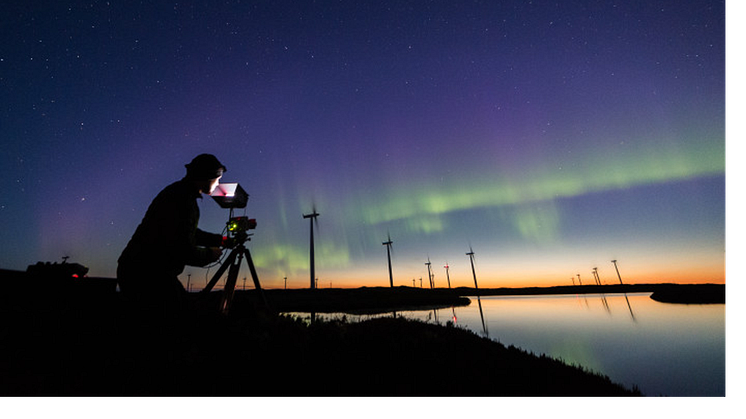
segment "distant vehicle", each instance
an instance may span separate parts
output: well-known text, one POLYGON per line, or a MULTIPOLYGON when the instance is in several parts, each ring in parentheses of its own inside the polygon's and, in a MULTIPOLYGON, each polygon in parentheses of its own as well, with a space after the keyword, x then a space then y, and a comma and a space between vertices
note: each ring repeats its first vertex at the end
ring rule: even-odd
POLYGON ((53 279, 69 279, 82 278, 86 276, 90 268, 77 263, 67 263, 68 256, 62 258, 64 262, 60 263, 42 262, 40 261, 33 265, 29 265, 26 272, 30 275, 53 279))

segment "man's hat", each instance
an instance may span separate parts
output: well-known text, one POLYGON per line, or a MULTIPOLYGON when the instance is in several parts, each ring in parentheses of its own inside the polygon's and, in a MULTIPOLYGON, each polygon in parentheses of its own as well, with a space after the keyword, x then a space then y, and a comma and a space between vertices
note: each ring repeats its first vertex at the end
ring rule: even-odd
POLYGON ((201 154, 196 157, 188 164, 185 165, 187 172, 187 178, 194 180, 204 180, 219 178, 226 170, 225 166, 221 164, 215 156, 210 154, 201 154))

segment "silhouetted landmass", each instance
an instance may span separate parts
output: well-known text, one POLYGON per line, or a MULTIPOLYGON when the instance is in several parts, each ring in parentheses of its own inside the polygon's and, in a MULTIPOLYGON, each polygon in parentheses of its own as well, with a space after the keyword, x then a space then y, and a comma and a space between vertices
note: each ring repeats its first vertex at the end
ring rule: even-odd
POLYGON ((711 284, 705 284, 701 285, 674 285, 666 287, 662 287, 654 291, 650 298, 656 301, 668 303, 699 304, 724 304, 726 299, 725 294, 725 285, 711 284))
POLYGON ((173 328, 159 334, 141 333, 124 319, 108 318, 99 312, 81 319, 69 314, 35 318, 34 322, 4 333, 14 343, 3 348, 2 359, 3 383, 0 391, 3 395, 182 396, 418 396, 624 396, 638 394, 613 383, 609 379, 543 356, 538 356, 482 338, 466 330, 396 318, 383 318, 359 323, 319 322, 310 325, 298 319, 262 314, 225 318, 201 319, 192 325, 173 328))
POLYGON ((627 285, 623 284, 605 285, 560 286, 548 287, 505 288, 477 289, 466 287, 455 288, 456 293, 463 296, 518 295, 554 295, 630 293, 652 293, 651 298, 661 302, 701 304, 706 303, 725 303, 725 284, 677 284, 666 283, 662 284, 633 284, 627 285))
MULTIPOLYGON (((437 308, 468 305, 470 301, 467 296, 555 295, 633 293, 652 293, 651 299, 662 302, 696 304, 715 303, 725 303, 725 285, 717 284, 686 285, 676 284, 642 284, 626 285, 601 285, 507 288, 476 289, 468 287, 427 289, 407 287, 364 287, 352 289, 318 289, 264 290, 265 295, 271 308, 281 312, 310 312, 379 313, 412 309, 437 308)), ((254 299, 254 290, 243 292, 237 290, 236 299, 247 298, 254 299)))
MULTIPOLYGON (((439 289, 435 290, 405 287, 364 287, 352 289, 317 289, 263 290, 269 306, 277 312, 306 312, 329 313, 333 312, 363 314, 380 313, 418 309, 442 308, 456 306, 465 306, 470 304, 470 300, 447 289, 439 289)), ((252 300, 256 298, 254 290, 236 292, 235 299, 239 301, 245 298, 252 300)))
POLYGON ((303 319, 267 312, 248 292, 236 299, 230 316, 217 315, 214 309, 219 293, 212 293, 187 313, 167 319, 139 319, 124 307, 117 292, 76 292, 72 288, 50 291, 21 280, 11 281, 6 274, 0 298, 0 314, 4 320, 0 325, 0 395, 95 396, 394 396, 616 396, 640 395, 637 389, 627 389, 585 369, 499 343, 449 324, 445 326, 398 318, 382 318, 355 323, 344 321, 318 321, 311 324, 303 319))

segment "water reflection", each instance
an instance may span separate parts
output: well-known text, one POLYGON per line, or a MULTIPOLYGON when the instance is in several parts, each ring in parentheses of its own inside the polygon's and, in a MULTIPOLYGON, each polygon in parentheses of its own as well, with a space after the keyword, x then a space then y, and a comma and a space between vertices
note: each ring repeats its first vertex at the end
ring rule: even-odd
MULTIPOLYGON (((480 296, 477 296, 477 300, 479 308, 480 316, 482 325, 482 329, 485 337, 489 337, 489 333, 485 322, 483 310, 480 296)), ((454 317, 455 319, 455 315, 454 313, 454 317)))
POLYGON ((631 317, 633 321, 636 321, 631 305, 628 298, 627 294, 625 292, 624 297, 627 303, 631 317))
MULTIPOLYGON (((440 322, 439 312, 447 313, 443 318, 451 318, 455 325, 508 345, 514 345, 537 354, 546 354, 572 364, 578 364, 608 376, 613 380, 629 387, 637 385, 645 395, 692 396, 723 396, 725 392, 725 305, 687 305, 658 303, 649 298, 649 294, 628 294, 536 296, 516 296, 502 297, 490 296, 472 297, 472 304, 464 307, 449 307, 436 310, 398 311, 397 316, 432 322, 440 322)), ((347 316, 352 322, 382 315, 347 316)), ((341 318, 342 314, 323 314, 324 318, 341 318)))
MULTIPOLYGON (((598 294, 575 294, 578 299, 582 299, 586 307, 590 308, 589 300, 588 299, 589 297, 593 300, 599 299, 602 306, 605 311, 609 314, 613 313, 611 307, 609 303, 605 293, 598 294)), ((636 320, 632 306, 626 293, 622 293, 623 296, 626 302, 628 312, 632 321, 636 321, 636 320)))
POLYGON ((645 395, 692 396, 723 396, 725 392, 725 305, 686 305, 658 303, 650 299, 648 294, 627 294, 544 296, 482 297, 473 306, 456 308, 461 326, 477 332, 490 330, 490 338, 506 344, 511 344, 538 354, 544 354, 597 371, 629 387, 637 385, 645 395))

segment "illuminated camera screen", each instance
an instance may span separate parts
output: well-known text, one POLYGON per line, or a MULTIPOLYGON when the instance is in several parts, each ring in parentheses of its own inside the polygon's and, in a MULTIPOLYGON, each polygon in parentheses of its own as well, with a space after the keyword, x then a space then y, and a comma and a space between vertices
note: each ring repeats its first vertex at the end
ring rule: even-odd
POLYGON ((248 199, 248 195, 238 183, 225 183, 223 184, 219 184, 210 196, 223 208, 242 208, 246 207, 248 199))

